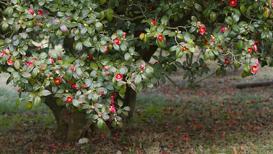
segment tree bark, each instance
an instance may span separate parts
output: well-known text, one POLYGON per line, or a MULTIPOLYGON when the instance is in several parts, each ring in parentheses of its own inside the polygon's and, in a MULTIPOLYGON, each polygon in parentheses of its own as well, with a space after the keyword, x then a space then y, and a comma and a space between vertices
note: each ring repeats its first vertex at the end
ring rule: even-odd
POLYGON ((56 102, 56 98, 53 97, 53 96, 49 96, 45 98, 45 103, 51 110, 55 118, 57 126, 56 133, 55 135, 57 139, 61 140, 65 142, 74 142, 81 138, 85 136, 91 124, 89 123, 85 113, 76 111, 72 111, 67 108, 64 106, 58 106, 56 102))
POLYGON ((249 88, 261 87, 265 86, 269 86, 273 85, 273 81, 266 81, 262 82, 258 82, 248 83, 243 83, 235 85, 236 87, 236 88, 240 89, 249 88))
POLYGON ((127 119, 128 120, 132 118, 134 113, 136 102, 136 93, 131 87, 127 86, 127 87, 124 100, 124 104, 125 106, 129 106, 130 108, 130 109, 127 119))

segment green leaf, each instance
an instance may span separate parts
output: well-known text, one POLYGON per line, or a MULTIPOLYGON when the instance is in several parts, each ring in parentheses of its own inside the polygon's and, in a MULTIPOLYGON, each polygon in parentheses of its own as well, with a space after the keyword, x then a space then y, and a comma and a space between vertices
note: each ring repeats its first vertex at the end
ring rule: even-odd
POLYGON ((122 51, 126 51, 127 49, 127 44, 126 43, 122 43, 120 47, 120 48, 122 51))
POLYGON ((200 4, 196 3, 195 2, 194 6, 197 11, 201 12, 202 10, 202 6, 200 4))
POLYGON ((240 16, 237 14, 233 14, 232 17, 233 19, 236 23, 240 20, 240 16))
POLYGON ((141 75, 137 75, 135 79, 135 83, 137 84, 141 83, 142 79, 141 75))
POLYGON ((83 42, 83 44, 86 48, 87 47, 91 47, 92 45, 90 39, 89 38, 87 39, 83 42))
POLYGON ((113 9, 110 8, 106 10, 106 17, 108 21, 112 21, 113 20, 113 16, 114 12, 113 9))
POLYGON ((32 109, 33 105, 31 102, 27 102, 25 105, 26 109, 32 109))
POLYGON ((24 78, 30 78, 31 76, 32 75, 28 72, 23 72, 22 75, 24 78))
POLYGON ((7 30, 9 26, 7 22, 5 21, 3 21, 2 24, 2 30, 5 31, 7 30))
POLYGON ((97 22, 95 25, 97 31, 101 31, 103 28, 103 24, 101 22, 97 22))
POLYGON ((125 111, 130 111, 130 107, 128 106, 127 106, 123 108, 125 111))
POLYGON ((20 62, 17 60, 15 60, 14 65, 15 69, 19 70, 20 68, 20 62))
POLYGON ((100 4, 102 5, 106 3, 108 1, 106 0, 100 0, 100 4))
POLYGON ((127 62, 129 60, 133 57, 128 53, 125 53, 124 58, 127 62))
POLYGON ((51 95, 51 92, 48 90, 43 90, 40 92, 40 96, 47 96, 51 95))
POLYGON ((107 126, 104 120, 100 118, 97 120, 97 126, 99 129, 103 129, 107 128, 107 126))
POLYGON ((75 107, 78 107, 80 104, 80 102, 76 99, 74 99, 72 103, 75 107))
POLYGON ((34 98, 33 105, 35 105, 35 106, 40 104, 41 102, 41 97, 37 96, 35 97, 34 98))
POLYGON ((233 23, 233 19, 229 16, 225 18, 225 22, 230 25, 234 24, 233 23))
POLYGON ((75 49, 79 51, 83 49, 83 45, 82 42, 77 42, 75 46, 75 49))
POLYGON ((145 73, 146 72, 148 74, 152 74, 154 71, 153 67, 149 66, 147 66, 146 69, 145 73))

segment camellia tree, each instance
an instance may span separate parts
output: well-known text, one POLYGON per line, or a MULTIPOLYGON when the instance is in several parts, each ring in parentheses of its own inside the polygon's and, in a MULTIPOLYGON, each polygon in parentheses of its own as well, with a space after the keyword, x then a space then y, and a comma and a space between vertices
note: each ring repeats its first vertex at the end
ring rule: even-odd
POLYGON ((0 70, 10 74, 8 81, 19 87, 19 92, 26 94, 20 99, 30 107, 44 102, 52 111, 57 122, 57 136, 65 140, 71 141, 76 140, 83 136, 92 125, 96 125, 100 128, 109 128, 121 126, 123 121, 132 116, 136 100, 136 94, 145 88, 153 86, 158 80, 163 79, 178 69, 184 70, 185 78, 192 80, 208 71, 208 61, 216 61, 218 65, 218 72, 222 72, 228 67, 243 68, 242 76, 256 74, 261 66, 273 64, 272 58, 273 6, 272 0, 149 0, 8 0, 0 2, 3 10, 1 15, 0 70))

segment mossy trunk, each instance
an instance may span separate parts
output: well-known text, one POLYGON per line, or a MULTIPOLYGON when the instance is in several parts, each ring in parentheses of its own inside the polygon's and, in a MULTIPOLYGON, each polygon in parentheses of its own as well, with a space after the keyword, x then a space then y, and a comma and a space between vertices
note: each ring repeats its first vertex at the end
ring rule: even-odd
POLYGON ((51 110, 55 118, 57 126, 56 132, 55 134, 56 138, 65 142, 74 142, 81 138, 85 136, 87 132, 90 127, 90 123, 89 122, 87 118, 86 120, 86 115, 84 112, 72 111, 68 110, 65 106, 59 106, 56 104, 56 100, 54 97, 48 96, 50 97, 46 97, 45 103, 51 110))
MULTIPOLYGON (((78 141, 81 137, 85 137, 86 136, 88 131, 91 127, 91 124, 86 117, 86 115, 84 112, 72 111, 68 109, 64 106, 61 106, 57 105, 56 100, 53 96, 49 96, 45 98, 45 103, 51 110, 55 118, 57 126, 56 132, 55 134, 56 138, 65 142, 73 142, 78 141)), ((132 88, 128 87, 127 88, 126 94, 124 100, 124 105, 130 107, 130 110, 129 115, 126 120, 127 121, 131 118, 133 117, 134 109, 135 111, 136 97, 136 93, 132 88)))

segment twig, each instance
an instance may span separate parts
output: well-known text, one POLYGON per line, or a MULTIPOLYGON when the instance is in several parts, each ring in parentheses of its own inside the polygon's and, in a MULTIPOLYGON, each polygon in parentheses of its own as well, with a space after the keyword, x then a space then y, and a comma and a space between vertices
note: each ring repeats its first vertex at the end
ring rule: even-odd
POLYGON ((8 3, 6 2, 0 1, 1 4, 8 5, 8 3))
POLYGON ((117 15, 113 15, 113 17, 114 17, 121 20, 126 20, 133 21, 139 19, 146 18, 142 15, 136 16, 134 18, 126 17, 124 15, 124 17, 117 15))
POLYGON ((180 89, 181 87, 180 86, 176 84, 176 82, 171 79, 167 74, 166 77, 175 87, 176 87, 180 89))
POLYGON ((217 71, 214 72, 203 78, 199 80, 195 81, 195 83, 198 83, 208 78, 213 76, 216 72, 217 71))

